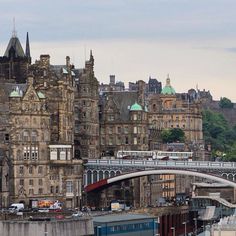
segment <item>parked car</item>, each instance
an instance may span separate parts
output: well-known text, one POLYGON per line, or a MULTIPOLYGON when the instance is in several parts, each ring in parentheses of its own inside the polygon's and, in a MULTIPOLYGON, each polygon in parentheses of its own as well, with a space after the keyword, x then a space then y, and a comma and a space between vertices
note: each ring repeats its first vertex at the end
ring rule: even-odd
POLYGON ((38 212, 46 212, 44 213, 49 212, 49 208, 40 208, 39 207, 38 212))
POLYGON ((83 212, 79 211, 76 212, 72 214, 72 218, 78 218, 83 216, 84 215, 83 212))
POLYGON ((16 213, 24 209, 24 204, 22 203, 13 203, 13 205, 12 203, 8 209, 10 213, 16 213))

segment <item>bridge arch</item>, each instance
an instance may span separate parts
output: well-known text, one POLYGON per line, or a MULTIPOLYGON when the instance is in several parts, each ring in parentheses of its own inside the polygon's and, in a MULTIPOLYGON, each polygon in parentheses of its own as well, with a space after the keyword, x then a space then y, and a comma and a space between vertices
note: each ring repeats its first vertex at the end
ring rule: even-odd
POLYGON ((215 181, 220 182, 222 183, 230 186, 236 188, 236 183, 230 180, 225 179, 221 177, 206 173, 202 173, 194 171, 187 170, 167 169, 164 169, 160 170, 147 170, 134 172, 121 175, 110 178, 104 179, 93 184, 88 185, 85 187, 85 191, 88 192, 92 191, 101 187, 104 186, 117 182, 119 182, 123 180, 139 177, 151 175, 171 174, 179 175, 183 175, 192 176, 209 179, 215 181))

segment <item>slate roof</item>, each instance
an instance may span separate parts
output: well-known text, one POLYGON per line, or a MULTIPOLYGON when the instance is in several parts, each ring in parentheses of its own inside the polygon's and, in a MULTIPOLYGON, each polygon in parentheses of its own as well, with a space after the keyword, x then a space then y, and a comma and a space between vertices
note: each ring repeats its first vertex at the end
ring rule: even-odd
POLYGON ((141 214, 115 214, 113 215, 109 214, 109 215, 93 217, 93 221, 96 222, 103 223, 114 222, 118 222, 123 221, 121 222, 128 221, 138 220, 145 219, 153 219, 154 217, 149 215, 141 214))
POLYGON ((18 38, 16 37, 12 37, 9 42, 6 50, 4 54, 4 56, 9 57, 9 52, 12 47, 15 51, 15 57, 25 57, 25 54, 20 42, 18 38))
POLYGON ((117 107, 120 112, 120 119, 123 121, 129 121, 129 117, 130 107, 138 100, 138 96, 137 92, 123 91, 115 91, 109 94, 112 94, 110 95, 108 96, 108 94, 109 93, 104 92, 102 96, 103 96, 102 100, 102 104, 106 103, 106 99, 105 99, 107 96, 110 98, 108 99, 113 99, 117 107))

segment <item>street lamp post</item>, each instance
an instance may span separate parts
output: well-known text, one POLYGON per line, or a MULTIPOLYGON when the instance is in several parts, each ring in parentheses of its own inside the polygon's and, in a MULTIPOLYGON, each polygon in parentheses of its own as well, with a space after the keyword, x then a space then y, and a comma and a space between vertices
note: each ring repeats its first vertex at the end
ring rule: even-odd
POLYGON ((172 235, 175 236, 175 227, 171 227, 172 232, 173 231, 172 235))
POLYGON ((187 222, 183 222, 182 224, 183 224, 185 228, 184 229, 184 233, 185 231, 184 236, 187 236, 187 229, 186 225, 187 227, 187 222))

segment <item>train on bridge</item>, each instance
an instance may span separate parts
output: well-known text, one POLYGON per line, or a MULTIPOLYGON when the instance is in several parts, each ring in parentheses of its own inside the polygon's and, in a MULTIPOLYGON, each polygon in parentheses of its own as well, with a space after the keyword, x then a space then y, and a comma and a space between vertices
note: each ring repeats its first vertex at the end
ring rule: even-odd
POLYGON ((193 154, 193 152, 189 152, 171 151, 162 151, 158 150, 148 151, 132 151, 122 150, 117 152, 117 159, 143 159, 162 160, 192 160, 193 154))

